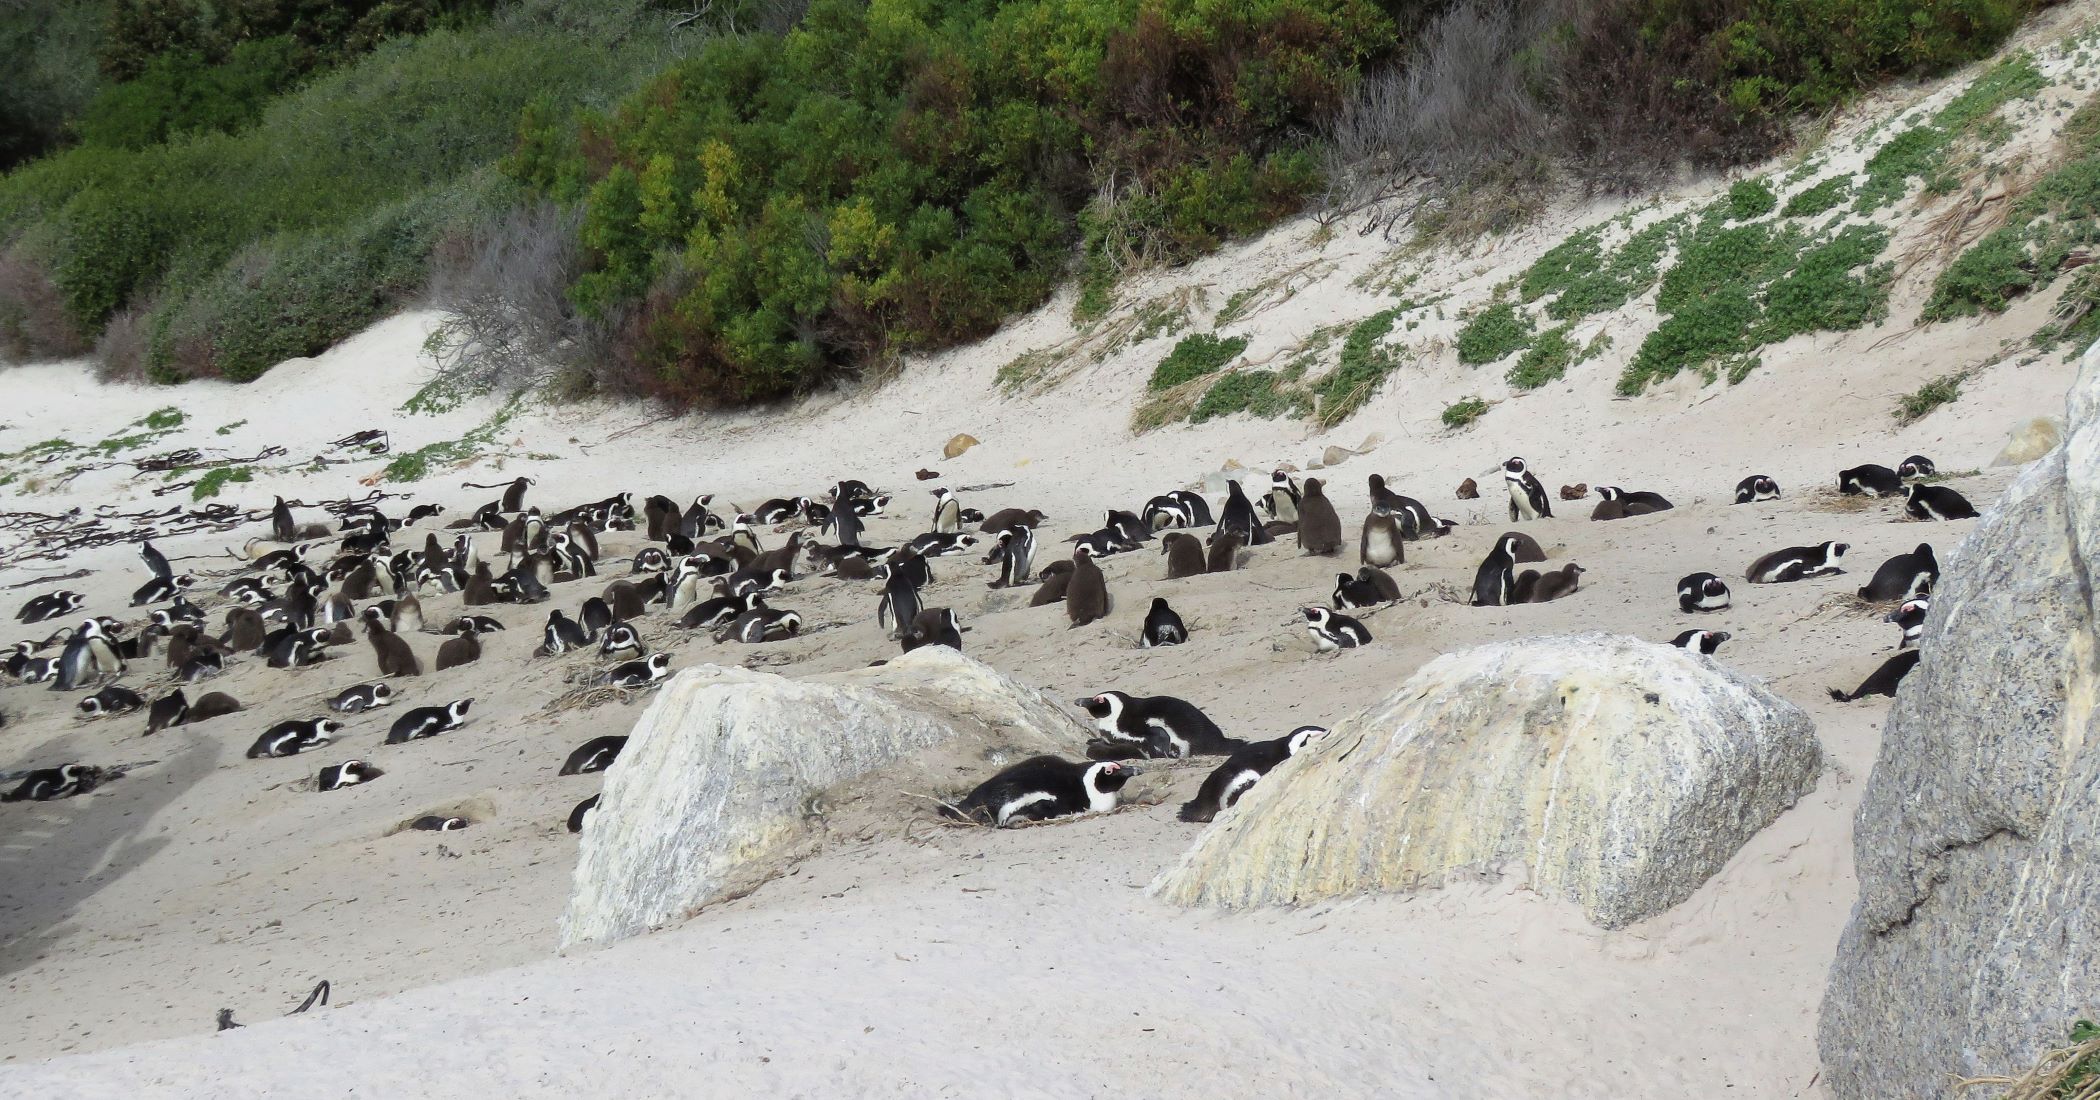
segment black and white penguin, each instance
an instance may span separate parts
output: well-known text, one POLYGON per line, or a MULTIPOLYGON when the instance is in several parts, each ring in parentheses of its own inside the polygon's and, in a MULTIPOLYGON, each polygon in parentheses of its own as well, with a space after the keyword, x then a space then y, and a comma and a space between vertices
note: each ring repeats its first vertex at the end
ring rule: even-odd
POLYGON ((148 711, 146 735, 151 735, 163 729, 181 725, 188 721, 189 705, 185 692, 177 688, 169 694, 154 701, 148 711))
POLYGON ((94 790, 105 778, 106 772, 98 767, 72 762, 55 768, 31 770, 12 791, 0 794, 0 802, 48 801, 76 796, 94 790))
POLYGON ((354 685, 340 692, 328 701, 327 706, 332 710, 342 713, 359 713, 388 706, 395 700, 392 685, 376 681, 354 685))
POLYGON ((1301 609, 1308 631, 1318 651, 1325 652, 1364 646, 1374 639, 1360 621, 1327 608, 1314 606, 1301 609))
POLYGON ((1233 806, 1259 780, 1284 761, 1304 750, 1310 742, 1328 732, 1323 726, 1307 725, 1299 727, 1284 737, 1254 743, 1234 754, 1207 776, 1195 797, 1181 807, 1178 815, 1181 821, 1200 823, 1213 821, 1218 813, 1233 806))
POLYGON ((558 774, 565 776, 603 771, 614 762, 627 743, 629 737, 622 735, 606 735, 591 739, 573 751, 566 759, 558 774))
POLYGON ((1960 493, 1948 486, 1913 482, 1907 487, 1906 512, 1916 520, 1956 520, 1977 518, 1978 512, 1960 493))
POLYGON ((640 660, 626 662, 615 667, 604 675, 602 682, 610 686, 626 688, 638 688, 667 678, 670 670, 670 654, 659 652, 640 660))
POLYGON ((1149 530, 1155 532, 1194 526, 1192 514, 1183 502, 1169 494, 1162 494, 1149 499, 1140 512, 1141 520, 1149 530))
POLYGON ((1525 459, 1513 456, 1502 465, 1510 502, 1511 522, 1552 517, 1550 497, 1539 480, 1529 469, 1525 459))
POLYGON ((985 564, 997 563, 1000 568, 999 578, 989 583, 989 587, 998 588, 1015 587, 1027 583, 1031 576, 1033 555, 1035 551, 1035 535, 1032 528, 1018 523, 997 531, 995 545, 984 560, 985 564))
POLYGON ((1230 755, 1248 743, 1225 735, 1202 711, 1189 701, 1169 696, 1139 697, 1120 691, 1110 691, 1076 700, 1076 704, 1093 719, 1099 735, 1088 754, 1098 756, 1096 745, 1131 755, 1158 757, 1184 757, 1196 755, 1230 755))
POLYGON ((449 636, 462 634, 470 630, 478 634, 500 633, 506 629, 500 621, 490 616, 477 614, 460 616, 450 621, 441 629, 439 633, 449 636))
POLYGON ((297 629, 286 627, 267 636, 259 651, 265 658, 268 667, 278 669, 305 667, 323 660, 322 650, 332 642, 332 631, 323 628, 297 629))
POLYGON ((78 709, 89 718, 129 713, 146 705, 145 699, 137 693, 118 685, 113 684, 104 687, 78 704, 78 709))
MULTIPOLYGON (((1604 503, 1612 506, 1613 518, 1638 516, 1673 509, 1674 505, 1660 494, 1646 491, 1629 491, 1617 486, 1600 486, 1595 490, 1604 503)), ((1593 518, 1608 518, 1594 515, 1593 518)))
POLYGON ((865 517, 883 514, 893 497, 889 494, 855 496, 850 503, 850 509, 856 516, 865 517))
POLYGON ((1047 755, 1027 759, 1001 770, 953 806, 943 806, 944 816, 1001 827, 1020 822, 1113 811, 1120 791, 1137 772, 1130 765, 1116 761, 1073 762, 1047 755))
POLYGON ((1731 606, 1731 596, 1726 584, 1717 576, 1709 572, 1700 572, 1683 577, 1677 584, 1677 594, 1681 610, 1687 613, 1719 611, 1731 606))
POLYGON ((1373 607, 1385 602, 1379 589, 1369 578, 1349 573, 1338 573, 1336 586, 1330 600, 1333 609, 1344 611, 1373 607))
POLYGON ((372 781, 384 774, 381 770, 367 762, 356 760, 350 760, 343 763, 322 768, 316 776, 314 788, 317 792, 331 791, 372 781))
POLYGON ((1774 479, 1766 475, 1752 475, 1743 479, 1736 486, 1734 504, 1744 504, 1779 499, 1781 495, 1779 487, 1774 479))
POLYGON ((441 516, 445 510, 443 505, 431 503, 414 505, 408 513, 404 522, 404 526, 412 526, 426 519, 441 516))
POLYGON ((1912 552, 1893 556, 1878 567, 1869 583, 1858 590, 1858 597, 1869 602, 1883 602, 1907 600, 1930 594, 1939 577, 1939 568, 1933 548, 1927 543, 1920 543, 1912 552))
POLYGON ((19 622, 30 624, 41 623, 62 617, 84 606, 86 599, 84 595, 69 589, 36 596, 26 602, 18 612, 16 617, 19 622))
POLYGON ((967 553, 974 549, 980 540, 975 535, 957 532, 928 532, 915 537, 906 544, 906 548, 923 557, 951 556, 967 553))
POLYGON ((956 612, 947 608, 930 608, 921 611, 901 637, 902 651, 908 653, 925 646, 940 645, 960 651, 962 647, 961 629, 956 612))
POLYGON ((1720 645, 1731 638, 1731 634, 1724 631, 1712 631, 1693 629, 1684 631, 1672 639, 1671 644, 1681 648, 1694 649, 1705 655, 1711 655, 1716 652, 1720 645))
POLYGON ((1899 478, 1906 480, 1938 476, 1936 466, 1932 459, 1922 455, 1913 455, 1905 459, 1897 468, 1899 478))
POLYGON ((585 820, 597 806, 601 796, 594 795, 574 805, 566 820, 567 830, 573 834, 579 834, 583 831, 585 820))
POLYGON ((939 534, 949 534, 958 533, 962 530, 961 507, 958 499, 953 492, 945 487, 940 487, 932 490, 935 503, 928 531, 939 534))
POLYGON ((587 629, 581 624, 569 618, 561 610, 550 611, 543 633, 542 653, 552 656, 587 647, 595 640, 596 632, 587 629))
POLYGON ((1757 559, 1746 571, 1746 579, 1755 584, 1782 583, 1842 573, 1841 561, 1850 544, 1832 541, 1806 547, 1794 547, 1772 552, 1757 559))
POLYGON ((148 539, 141 542, 140 556, 152 576, 159 579, 170 579, 175 575, 168 560, 148 539))
POLYGON ((285 720, 268 728, 244 754, 250 759, 291 756, 330 742, 334 734, 343 728, 340 722, 325 718, 285 720))
POLYGON ((126 667, 100 620, 89 619, 83 622, 67 641, 58 661, 56 674, 52 679, 52 690, 69 691, 82 686, 90 679, 97 676, 122 674, 126 667))
POLYGON ((1887 467, 1876 464, 1866 464, 1841 471, 1838 476, 1838 488, 1841 493, 1849 495, 1863 495, 1888 496, 1903 493, 1903 483, 1897 472, 1887 467))
POLYGON ((1169 605, 1164 597, 1155 597, 1144 621, 1141 636, 1141 648, 1151 648, 1178 645, 1187 642, 1188 634, 1181 618, 1169 605))
POLYGON ((1212 538, 1213 542, 1226 535, 1237 535, 1245 546, 1263 545, 1272 541, 1272 537, 1256 516, 1254 507, 1238 480, 1227 480, 1228 497, 1212 538))
POLYGON ((189 573, 171 577, 154 577, 132 593, 130 606, 137 607, 172 599, 194 585, 194 578, 189 573))
POLYGON ((772 525, 784 523, 801 515, 805 498, 774 498, 763 503, 749 514, 753 521, 761 524, 772 525))
POLYGON ((1840 702, 1851 702, 1870 695, 1879 695, 1893 697, 1902 679, 1910 673, 1923 655, 1918 649, 1904 649, 1890 657, 1872 673, 1853 691, 1848 693, 1836 688, 1827 689, 1831 699, 1840 702))
POLYGON ((298 540, 298 529, 289 507, 280 495, 276 499, 271 511, 271 537, 274 541, 282 543, 292 543, 298 540))
POLYGON ((802 618, 798 612, 767 607, 761 601, 736 617, 727 627, 717 633, 714 640, 718 643, 733 641, 748 644, 754 644, 799 635, 802 625, 802 618))
POLYGON ((1476 571, 1471 602, 1473 606, 1503 606, 1514 602, 1516 577, 1515 566, 1521 558, 1517 555, 1522 543, 1515 533, 1502 535, 1476 571))
POLYGON ((691 607, 678 622, 686 630, 715 629, 726 625, 745 612, 753 609, 763 602, 757 593, 734 597, 726 593, 726 586, 718 582, 716 595, 691 607))
POLYGON ((215 651, 197 651, 185 660, 177 670, 177 678, 183 683, 195 683, 217 676, 225 670, 225 656, 215 651))
POLYGON ((1922 637, 1930 606, 1930 599, 1922 597, 1906 600, 1901 606, 1884 617, 1884 621, 1898 625, 1902 632, 1899 649, 1909 648, 1918 644, 1922 637))
POLYGON ((1181 507, 1190 517, 1189 526, 1198 528, 1212 526, 1216 523, 1208 499, 1196 491, 1185 489, 1176 489, 1165 495, 1181 507))
POLYGON ((625 622, 616 622, 607 628, 600 638, 600 655, 607 657, 627 656, 631 658, 646 655, 647 649, 636 628, 625 622))
POLYGON ((1270 488, 1259 501, 1272 520, 1293 523, 1298 522, 1299 507, 1302 500, 1301 489, 1285 470, 1272 471, 1270 488))
POLYGON ((474 700, 470 697, 440 706, 419 707, 405 712, 391 726, 385 743, 391 745, 434 736, 455 730, 464 725, 467 713, 474 700))
POLYGON ((425 815, 415 819, 410 826, 412 830, 440 832, 465 830, 472 822, 468 818, 456 816, 425 815))

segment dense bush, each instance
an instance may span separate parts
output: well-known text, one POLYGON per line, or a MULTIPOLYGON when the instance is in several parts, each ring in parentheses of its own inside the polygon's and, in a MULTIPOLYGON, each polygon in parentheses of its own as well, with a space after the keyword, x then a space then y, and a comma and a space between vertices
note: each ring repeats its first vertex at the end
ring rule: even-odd
POLYGON ((1148 382, 1148 389, 1156 393, 1214 373, 1240 354, 1249 342, 1244 336, 1222 339, 1211 334, 1197 333, 1181 339, 1156 366, 1148 382))
POLYGON ((152 59, 136 79, 107 87, 87 106, 75 126, 84 142, 137 150, 163 141, 171 135, 196 131, 231 131, 256 122, 269 99, 290 86, 303 71, 296 41, 283 36, 238 44, 223 64, 211 64, 199 53, 184 51, 165 53, 152 59))
POLYGON ((94 96, 100 83, 95 61, 102 42, 103 14, 98 5, 85 2, 46 2, 0 3, 0 95, 0 172, 56 147, 65 136, 67 124, 94 96))
POLYGON ((2005 310, 2014 298, 2048 286, 2066 270, 2085 261, 2085 252, 2100 239, 2100 101, 2089 101, 2068 122, 2065 129, 2066 160, 2046 174, 2012 205, 2005 223, 1968 248, 1936 278, 1933 292, 1922 311, 1922 320, 1933 321, 2005 310))
POLYGON ((622 352, 641 391, 689 403, 777 397, 896 351, 971 339, 1048 295, 1083 232, 1088 266, 1109 275, 1125 261, 1185 259, 1290 212, 1318 178, 1301 136, 1340 104, 1361 63, 1393 48, 1393 23, 1365 0, 1257 0, 1225 8, 1200 0, 1026 0, 994 8, 946 0, 819 0, 787 36, 721 38, 607 115, 571 116, 541 107, 528 113, 512 170, 548 197, 587 204, 581 233, 595 261, 572 295, 587 315, 624 311, 622 352))

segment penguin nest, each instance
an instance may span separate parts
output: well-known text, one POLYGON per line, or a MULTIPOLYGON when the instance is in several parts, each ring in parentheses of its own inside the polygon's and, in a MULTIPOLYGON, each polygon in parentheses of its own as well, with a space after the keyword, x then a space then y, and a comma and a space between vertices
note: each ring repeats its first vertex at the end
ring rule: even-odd
POLYGON ((1813 615, 1853 620, 1882 619, 1898 605, 1894 602, 1878 604, 1862 599, 1853 593, 1829 595, 1816 606, 1813 615))
POLYGON ((2083 1023, 2073 1033, 2073 1037, 2087 1036, 2075 1045, 2045 1051, 2033 1068, 2017 1078, 1994 1076, 1958 1080, 1957 1086, 1963 1090, 1986 1086, 2003 1089, 1997 1096, 2001 1100, 2100 1100, 2100 1033, 2093 1030, 2092 1025, 2083 1023))
POLYGON ((561 694, 543 706, 541 714, 555 714, 584 709, 589 709, 613 702, 625 705, 645 693, 646 689, 636 689, 607 685, 587 684, 561 694))
POLYGON ((1804 498, 1803 506, 1806 511, 1829 513, 1857 513, 1871 510, 1879 504, 1880 498, 1869 495, 1842 494, 1834 490, 1823 490, 1804 498))

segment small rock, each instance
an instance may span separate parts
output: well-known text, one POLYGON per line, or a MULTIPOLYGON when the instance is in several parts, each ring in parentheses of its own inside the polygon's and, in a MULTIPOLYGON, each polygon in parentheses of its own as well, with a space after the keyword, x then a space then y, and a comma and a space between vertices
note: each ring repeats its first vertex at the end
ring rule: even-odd
POLYGON ((1322 454, 1321 461, 1323 467, 1332 467, 1343 463, 1358 453, 1339 446, 1328 446, 1322 454))
POLYGON ((922 468, 917 471, 915 475, 916 479, 922 481, 934 480, 940 476, 937 471, 922 468))
POLYGON ((1456 492, 1456 498, 1463 500, 1477 499, 1479 495, 1478 487, 1474 479, 1468 478, 1461 483, 1456 492))
POLYGON ((1572 501, 1584 499, 1588 495, 1589 489, 1586 483, 1580 483, 1573 485, 1563 485, 1559 490, 1559 496, 1561 500, 1572 501))
POLYGON ((979 444, 979 440, 968 434, 964 433, 955 435, 945 445, 943 451, 944 457, 951 460, 961 455, 971 448, 979 444))
POLYGON ((2037 417, 2017 425, 2009 435, 2008 443, 1992 461, 1991 466, 2005 466, 2022 465, 2040 458, 2058 445, 2062 437, 2063 425, 2058 419, 2051 417, 2037 417))

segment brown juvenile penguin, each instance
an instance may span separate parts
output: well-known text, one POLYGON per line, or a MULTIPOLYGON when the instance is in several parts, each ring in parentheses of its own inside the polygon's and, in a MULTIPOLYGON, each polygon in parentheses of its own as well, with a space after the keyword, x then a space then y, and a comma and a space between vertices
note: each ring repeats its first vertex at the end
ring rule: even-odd
POLYGON ((1366 564, 1360 568, 1357 575, 1359 580, 1372 586, 1378 593, 1381 600, 1387 602, 1395 602, 1401 598, 1400 591, 1396 581, 1382 569, 1372 565, 1366 564))
POLYGON ((1025 526, 1032 529, 1038 527, 1046 517, 1040 510, 1032 509, 1006 508, 995 512, 984 520, 978 529, 989 534, 1017 525, 1025 526))
MULTIPOLYGON (((243 653, 253 652, 262 645, 266 631, 265 624, 258 610, 244 605, 233 605, 228 608, 225 619, 226 629, 221 639, 233 651, 243 653)), ((171 648, 174 639, 171 634, 171 648)))
POLYGON ((1306 478, 1297 507, 1298 539, 1301 550, 1308 554, 1325 556, 1339 553, 1343 543, 1341 523, 1331 502, 1325 497, 1323 482, 1317 478, 1306 478))
POLYGON ((404 589, 393 605, 390 626, 396 633, 420 631, 424 624, 420 602, 412 590, 404 589))
POLYGON ((1477 484, 1473 478, 1467 478, 1461 483, 1456 492, 1457 499, 1477 499, 1479 495, 1477 484))
POLYGON ((1085 545, 1075 548, 1071 561, 1072 571, 1066 586, 1065 600, 1068 617, 1073 627, 1083 626, 1106 616, 1110 612, 1111 602, 1104 576, 1085 545))
POLYGON ((394 634, 375 618, 367 621, 367 636, 373 646, 380 675, 387 677, 406 677, 419 676, 421 672, 420 664, 413 651, 406 641, 394 634))
POLYGON ((494 586, 493 579, 488 564, 484 562, 477 564, 473 573, 462 590, 462 597, 464 606, 478 606, 500 602, 500 598, 494 586))
POLYGON ((470 623, 457 635, 441 645, 436 660, 436 670, 440 671, 477 661, 481 655, 481 647, 477 637, 477 632, 470 623))
POLYGON ((1220 532, 1209 547, 1207 566, 1207 571, 1211 573, 1229 572, 1239 568, 1241 564, 1241 552, 1244 545, 1238 533, 1220 532))
POLYGON ((1065 598, 1068 584, 1073 572, 1072 565, 1068 560, 1049 563, 1039 574, 1040 584, 1030 603, 1031 608, 1061 601, 1065 598))
POLYGON ((1590 517, 1591 521, 1607 521, 1625 518, 1627 514, 1625 502, 1615 498, 1600 501, 1594 508, 1590 517))
MULTIPOLYGON (((1520 602, 1535 603, 1549 602, 1575 592, 1579 583, 1579 576, 1585 571, 1578 565, 1570 563, 1560 569, 1535 575, 1535 580, 1520 602)), ((1526 570, 1526 576, 1534 576, 1533 571, 1526 570)), ((1518 584, 1522 588, 1522 578, 1518 584)))
POLYGON ((186 723, 196 723, 226 714, 239 712, 243 707, 234 697, 222 692, 210 692, 198 699, 189 709, 186 723))
POLYGON ((646 595, 640 587, 629 581, 617 580, 608 585, 603 593, 603 598, 611 610, 614 620, 625 621, 639 619, 646 613, 646 595))
POLYGON ((796 558, 801 551, 804 533, 801 529, 791 534, 783 545, 756 555, 748 568, 751 574, 768 577, 775 568, 787 570, 789 582, 798 579, 795 573, 796 558))
POLYGON ((1400 564, 1405 562, 1403 534, 1399 518, 1393 514, 1374 511, 1365 517, 1360 538, 1360 560, 1364 565, 1384 567, 1400 564))
POLYGON ((1167 532, 1161 539, 1161 553, 1168 558, 1166 579, 1178 579, 1208 572, 1204 550, 1199 539, 1194 535, 1184 532, 1167 532))

